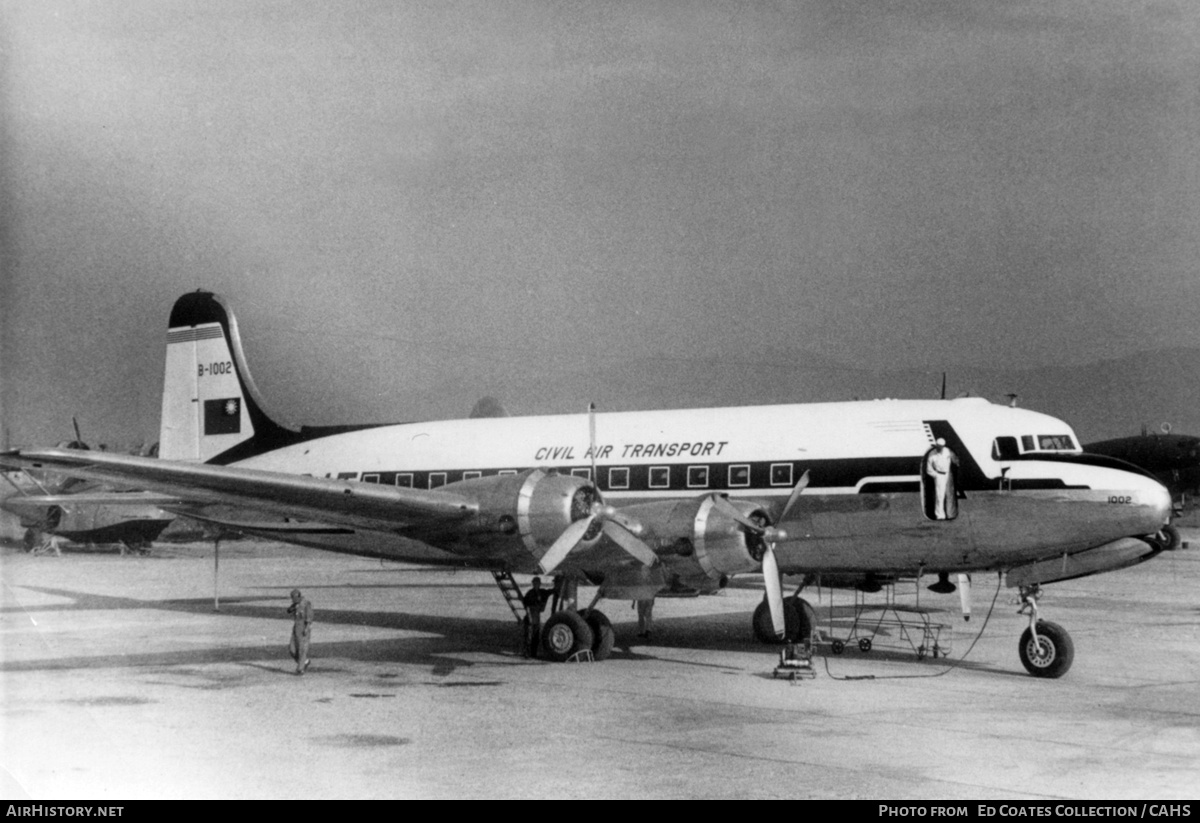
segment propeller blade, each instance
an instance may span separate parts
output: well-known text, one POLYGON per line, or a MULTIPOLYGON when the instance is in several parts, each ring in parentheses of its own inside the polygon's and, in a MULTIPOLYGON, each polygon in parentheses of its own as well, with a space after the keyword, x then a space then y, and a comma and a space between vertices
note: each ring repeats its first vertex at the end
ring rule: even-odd
POLYGON ((768 603, 771 615, 773 627, 776 635, 781 638, 785 635, 786 629, 782 591, 782 584, 778 567, 773 548, 768 544, 762 560, 762 567, 768 603))
POLYGON ((810 472, 806 470, 797 483, 790 495, 781 513, 776 519, 776 523, 782 522, 798 500, 802 493, 808 485, 810 480, 810 472))
POLYGON ((644 565, 651 566, 657 562, 657 556, 650 547, 614 520, 606 520, 603 525, 603 532, 628 553, 644 565))
POLYGON ((559 565, 566 556, 580 541, 595 519, 595 514, 573 522, 567 526, 538 562, 543 574, 549 574, 559 565))
POLYGON ((957 574, 958 587, 961 607, 964 621, 969 621, 971 616, 970 591, 970 575, 963 573, 957 574))
POLYGON ((720 495, 714 494, 712 498, 715 507, 719 509, 722 513, 744 526, 760 534, 764 531, 765 527, 761 524, 747 517, 731 504, 726 497, 720 495))

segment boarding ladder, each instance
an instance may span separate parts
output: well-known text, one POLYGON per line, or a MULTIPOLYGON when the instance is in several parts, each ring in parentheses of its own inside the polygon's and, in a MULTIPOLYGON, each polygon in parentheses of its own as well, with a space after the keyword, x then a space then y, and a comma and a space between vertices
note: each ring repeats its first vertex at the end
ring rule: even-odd
POLYGON ((506 570, 493 570, 492 575, 506 600, 518 623, 524 624, 527 612, 522 600, 522 594, 511 573, 506 570))

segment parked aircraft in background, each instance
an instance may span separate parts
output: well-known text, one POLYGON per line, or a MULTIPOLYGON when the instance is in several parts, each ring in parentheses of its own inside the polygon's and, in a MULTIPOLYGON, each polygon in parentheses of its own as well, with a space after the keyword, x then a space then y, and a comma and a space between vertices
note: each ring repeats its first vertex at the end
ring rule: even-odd
POLYGON ((1096 442, 1083 446, 1086 452, 1114 457, 1135 465, 1149 472, 1168 489, 1175 503, 1177 516, 1195 508, 1200 497, 1200 437, 1172 434, 1170 424, 1163 424, 1159 433, 1150 433, 1144 428, 1141 435, 1096 442))
MULTIPOLYGON (((86 544, 119 544, 123 553, 127 550, 144 551, 176 518, 151 503, 153 496, 142 492, 116 492, 94 483, 52 472, 13 471, 0 473, 7 491, 0 499, 0 508, 16 516, 24 529, 26 547, 33 549, 49 535, 86 544)), ((74 421, 75 439, 58 443, 58 448, 90 451, 90 447, 82 440, 78 422, 74 421)))
POLYGON ((812 608, 799 597, 783 597, 780 574, 912 575, 1004 571, 1008 586, 1018 588, 1030 620, 1018 646, 1023 665, 1034 676, 1061 677, 1073 660, 1073 642, 1061 627, 1036 616, 1040 585, 1120 568, 1151 558, 1164 548, 1171 503, 1165 488, 1147 473, 1116 460, 1082 453, 1070 426, 1054 417, 976 399, 896 400, 519 417, 485 415, 463 420, 364 426, 286 428, 268 416, 248 369, 235 318, 224 298, 199 290, 176 301, 168 325, 159 459, 58 449, 16 450, 0 454, 0 462, 147 489, 175 501, 161 503, 169 511, 255 535, 341 552, 491 571, 516 613, 521 607, 513 573, 553 575, 560 598, 543 631, 543 651, 560 661, 589 649, 600 659, 613 648, 612 626, 595 605, 601 599, 648 599, 675 586, 717 590, 733 575, 762 571, 767 595, 753 618, 758 634, 773 637, 804 635, 811 623, 812 608), (596 600, 581 609, 574 596, 580 583, 598 586, 596 600), (930 458, 938 440, 944 440, 954 461, 930 458))

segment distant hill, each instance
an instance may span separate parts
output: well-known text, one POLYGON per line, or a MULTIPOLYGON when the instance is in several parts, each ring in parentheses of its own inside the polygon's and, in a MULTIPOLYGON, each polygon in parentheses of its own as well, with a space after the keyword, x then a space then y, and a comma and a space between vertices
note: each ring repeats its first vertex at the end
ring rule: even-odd
MULTIPOLYGON (((776 352, 764 358, 638 359, 592 371, 557 375, 544 383, 534 375, 516 376, 496 395, 513 415, 583 410, 591 399, 603 410, 622 410, 883 398, 932 398, 940 395, 941 369, 883 371, 840 365, 822 357, 796 352, 776 352)), ((947 366, 947 398, 966 393, 1007 404, 1007 393, 1018 394, 1017 404, 1068 420, 1084 442, 1140 433, 1144 425, 1153 430, 1168 421, 1176 433, 1200 434, 1200 348, 1156 350, 1080 366, 997 369, 947 366)))

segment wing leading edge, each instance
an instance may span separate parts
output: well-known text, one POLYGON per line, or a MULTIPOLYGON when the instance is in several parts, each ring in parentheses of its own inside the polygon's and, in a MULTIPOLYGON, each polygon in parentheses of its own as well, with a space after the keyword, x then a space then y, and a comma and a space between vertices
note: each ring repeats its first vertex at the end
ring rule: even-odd
POLYGON ((390 531, 455 522, 476 515, 480 504, 467 496, 444 490, 422 490, 233 467, 61 449, 27 449, 0 453, 0 464, 15 468, 56 470, 89 479, 121 483, 172 496, 182 506, 211 505, 218 504, 364 529, 390 531))

